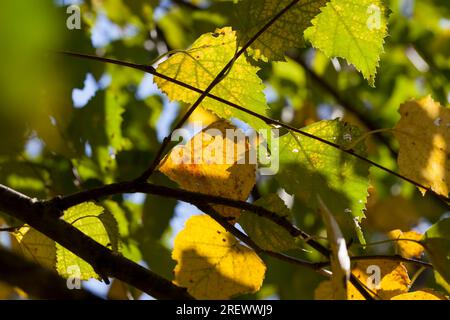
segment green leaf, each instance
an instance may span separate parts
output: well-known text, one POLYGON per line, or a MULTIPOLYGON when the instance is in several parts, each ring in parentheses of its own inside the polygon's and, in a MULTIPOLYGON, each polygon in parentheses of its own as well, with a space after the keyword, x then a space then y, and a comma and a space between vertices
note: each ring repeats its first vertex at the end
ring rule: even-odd
MULTIPOLYGON (((316 195, 319 195, 328 206, 346 235, 354 236, 364 215, 365 206, 367 195, 367 189, 369 185, 369 165, 354 157, 314 139, 293 133, 289 133, 279 138, 280 170, 276 177, 289 194, 294 194, 304 202, 306 206, 315 211, 319 209, 316 195)), ((355 127, 336 119, 336 120, 317 122, 302 129, 302 130, 343 147, 349 146, 361 136, 360 130, 355 127)), ((352 149, 359 154, 365 157, 366 151, 365 143, 359 143, 352 149)))
MULTIPOLYGON (((97 205, 92 202, 86 202, 67 209, 64 213, 63 219, 99 243, 117 252, 119 244, 118 239, 118 231, 117 224, 113 216, 109 213, 104 211, 104 208, 97 205)), ((57 267, 58 273, 64 277, 72 277, 76 276, 83 280, 87 280, 91 278, 100 278, 88 263, 60 245, 56 243, 57 267)))
POLYGON ((435 268, 446 282, 450 284, 450 218, 446 218, 438 222, 431 227, 427 230, 422 241, 432 263, 435 268))
MULTIPOLYGON (((249 236, 253 240, 263 249, 277 252, 278 251, 284 251, 297 248, 295 240, 287 231, 275 223, 267 219, 250 212, 244 211, 239 218, 238 222, 249 236)), ((254 204, 263 207, 276 213, 280 216, 287 218, 288 220, 292 220, 292 214, 283 201, 277 194, 270 194, 257 200, 254 204)))
POLYGON ((115 151, 121 151, 127 144, 127 140, 123 138, 121 125, 123 120, 122 115, 125 110, 125 105, 128 99, 128 95, 124 94, 119 91, 107 90, 105 98, 105 112, 106 134, 112 147, 113 147, 115 151))
MULTIPOLYGON (((208 33, 201 36, 197 39, 189 50, 175 54, 158 66, 157 71, 165 75, 176 79, 200 89, 204 91, 233 57, 237 49, 235 32, 229 27, 219 29, 214 33, 208 33)), ((263 91, 264 87, 261 80, 257 75, 258 68, 250 64, 242 54, 234 63, 230 70, 220 83, 214 87, 211 93, 226 100, 237 104, 262 115, 266 115, 267 105, 263 91)), ((212 111, 222 118, 226 119, 237 118, 247 123, 256 129, 269 127, 262 120, 210 98, 205 98, 200 106, 212 111)), ((160 89, 168 95, 170 99, 192 104, 197 100, 200 94, 155 76, 154 80, 160 89)))
POLYGON ((311 42, 313 46, 321 50, 329 57, 341 57, 346 59, 358 69, 368 81, 371 86, 373 86, 380 55, 383 53, 383 49, 384 39, 387 34, 387 25, 386 10, 381 0, 331 0, 317 17, 312 20, 313 27, 308 28, 305 32, 305 37, 311 42))
MULTIPOLYGON (((81 280, 87 280, 91 278, 99 278, 92 268, 88 263, 43 234, 32 228, 27 225, 25 225, 13 234, 18 244, 18 248, 24 256, 50 269, 56 269, 61 276, 66 277, 77 277, 81 280)), ((63 219, 96 241, 116 252, 119 252, 119 233, 117 223, 113 216, 109 212, 105 212, 104 208, 91 202, 86 202, 70 208, 65 211, 63 219)), ((109 206, 113 209, 113 201, 108 201, 109 206)))
MULTIPOLYGON (((311 1, 309 0, 301 0, 286 12, 263 33, 251 46, 253 55, 256 59, 271 60, 284 60, 284 53, 289 49, 303 47, 304 43, 303 32, 311 25, 311 21, 316 15, 320 13, 320 9, 326 2, 326 0, 311 1)), ((242 0, 235 7, 235 14, 233 24, 239 30, 239 43, 241 47, 250 39, 266 24, 277 14, 284 8, 292 2, 292 0, 242 0)))

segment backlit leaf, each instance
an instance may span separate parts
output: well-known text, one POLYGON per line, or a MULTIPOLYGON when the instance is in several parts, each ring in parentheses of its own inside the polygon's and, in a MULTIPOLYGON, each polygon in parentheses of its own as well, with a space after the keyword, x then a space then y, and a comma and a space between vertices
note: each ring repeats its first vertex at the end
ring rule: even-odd
MULTIPOLYGON (((246 233, 262 248, 271 251, 284 251, 298 247, 293 236, 289 234, 286 230, 275 223, 265 218, 249 212, 244 211, 240 216, 238 221, 246 233)), ((292 220, 292 214, 283 201, 277 194, 270 194, 255 201, 254 204, 267 209, 289 220, 292 220)))
POLYGON ((427 290, 422 290, 418 291, 415 291, 402 294, 392 297, 391 300, 447 300, 445 297, 437 293, 430 291, 432 290, 425 291, 427 290))
MULTIPOLYGON (((61 276, 66 277, 77 277, 81 280, 87 280, 91 278, 99 278, 88 263, 46 236, 26 225, 14 233, 15 238, 18 243, 18 247, 24 256, 50 269, 56 269, 61 276)), ((119 250, 119 236, 117 223, 114 218, 109 212, 105 212, 103 207, 97 205, 92 202, 86 202, 70 208, 64 212, 63 219, 96 241, 116 252, 119 250)))
MULTIPOLYGON (((372 290, 371 295, 375 294, 381 299, 388 300, 397 295, 408 292, 411 281, 409 278, 406 267, 402 264, 394 261, 382 260, 368 260, 364 261, 359 261, 352 270, 353 275, 365 286, 372 290), (378 270, 380 278, 375 277, 378 270)), ((323 281, 315 291, 315 298, 319 300, 329 300, 336 299, 334 290, 332 288, 331 281, 323 281)), ((349 283, 348 288, 348 300, 364 300, 364 297, 360 293, 353 285, 349 283)))
MULTIPOLYGON (((104 208, 97 205, 92 202, 86 202, 70 208, 65 211, 63 219, 99 243, 115 251, 118 251, 118 232, 116 222, 111 214, 104 211, 104 208)), ((60 245, 56 243, 57 263, 57 272, 64 277, 78 277, 82 280, 87 280, 91 278, 99 278, 93 269, 88 263, 60 245)))
MULTIPOLYGON (((165 75, 186 83, 204 91, 233 57, 237 49, 235 33, 229 26, 212 33, 201 35, 186 52, 180 52, 175 54, 158 66, 157 71, 165 75)), ((263 92, 264 86, 256 73, 259 69, 249 63, 243 54, 235 62, 225 77, 212 89, 211 93, 217 96, 263 115, 266 115, 267 106, 263 92)), ((210 98, 205 98, 199 106, 212 111, 220 117, 226 119, 237 118, 249 124, 256 129, 267 127, 264 122, 250 115, 210 98)), ((197 100, 200 94, 157 77, 153 78, 160 89, 168 95, 170 99, 192 104, 197 100)))
POLYGON ((185 228, 176 236, 172 258, 178 262, 174 271, 176 284, 188 288, 188 292, 196 298, 201 299, 227 299, 238 294, 251 293, 259 290, 263 281, 266 267, 254 251, 241 244, 221 226, 207 215, 192 216, 187 222, 185 228))
MULTIPOLYGON (((399 111, 401 115, 401 120, 397 123, 394 133, 399 142, 400 146, 398 158, 398 163, 401 174, 432 189, 436 193, 444 196, 448 196, 450 188, 450 154, 448 144, 450 140, 450 109, 443 107, 432 99, 430 95, 420 100, 411 100, 401 105, 399 111)), ((423 194, 427 190, 421 189, 423 194)))
POLYGON ((36 230, 32 228, 27 225, 25 225, 18 230, 13 234, 18 243, 18 247, 20 250, 23 256, 43 266, 51 269, 55 269, 56 265, 56 249, 55 242, 46 236, 36 230))
POLYGON ((387 19, 385 15, 386 8, 381 0, 331 0, 312 21, 313 26, 309 28, 305 31, 305 37, 311 42, 313 46, 321 50, 329 57, 341 57, 346 59, 358 69, 373 87, 376 71, 380 56, 383 52, 384 39, 387 34, 387 19))
MULTIPOLYGON (((186 190, 191 191, 245 201, 248 197, 256 181, 256 165, 246 160, 249 149, 248 143, 243 138, 236 141, 226 133, 235 133, 237 128, 224 120, 220 120, 212 124, 196 135, 184 146, 177 146, 164 158, 159 170, 186 190), (242 161, 246 163, 238 163, 242 161)), ((218 205, 213 207, 223 215, 236 217, 241 213, 239 209, 232 208, 218 205)))

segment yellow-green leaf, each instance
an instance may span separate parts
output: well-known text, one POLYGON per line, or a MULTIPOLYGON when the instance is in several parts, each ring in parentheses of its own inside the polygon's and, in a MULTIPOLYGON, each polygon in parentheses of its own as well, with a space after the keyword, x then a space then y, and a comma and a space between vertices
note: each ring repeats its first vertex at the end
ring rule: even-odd
POLYGON ((418 243, 413 241, 417 241, 422 240, 422 234, 412 231, 403 232, 398 229, 389 232, 389 237, 392 239, 408 239, 406 240, 400 240, 396 241, 396 245, 401 255, 406 258, 420 258, 424 251, 423 246, 418 243), (411 239, 412 241, 407 241, 411 239))
POLYGON ((56 249, 55 242, 43 234, 27 225, 25 225, 18 230, 13 234, 16 240, 17 240, 18 246, 23 256, 43 266, 51 269, 55 269, 56 263, 56 249))
MULTIPOLYGON (((295 238, 291 235, 286 230, 270 220, 250 212, 244 211, 240 216, 238 221, 246 233, 263 249, 271 251, 285 251, 299 247, 296 243, 295 238)), ((292 214, 283 201, 277 194, 270 194, 255 201, 254 204, 267 209, 289 220, 292 220, 292 214)))
MULTIPOLYGON (((163 74, 193 86, 204 91, 232 58, 236 52, 237 46, 235 33, 230 27, 226 27, 200 36, 187 51, 176 53, 158 66, 157 71, 163 74)), ((264 87, 261 80, 257 75, 258 68, 249 63, 245 55, 241 55, 234 63, 232 67, 223 79, 212 89, 211 93, 226 100, 237 104, 262 115, 266 115, 267 105, 263 91, 264 87)), ((212 111, 220 117, 226 119, 237 118, 247 123, 256 129, 269 127, 264 122, 246 113, 230 107, 227 105, 210 98, 205 98, 200 106, 212 111)), ((162 91, 168 95, 170 99, 192 104, 197 100, 200 94, 172 83, 159 77, 155 77, 155 82, 162 91)))
POLYGON ((418 290, 420 291, 415 291, 402 294, 392 297, 391 300, 447 300, 445 297, 441 295, 430 290, 418 290))
POLYGON ((227 299, 236 295, 255 292, 259 290, 263 281, 266 268, 264 264, 254 251, 240 244, 235 238, 211 218, 205 215, 192 216, 186 223, 186 227, 176 236, 172 258, 178 262, 174 270, 175 278, 174 282, 180 286, 187 288, 190 294, 199 299, 227 299))
POLYGON ((446 218, 438 222, 428 229, 423 237, 422 241, 432 263, 435 269, 436 269, 446 282, 450 283, 450 218, 446 218))
POLYGON ((384 4, 381 0, 331 0, 312 21, 313 26, 309 28, 305 31, 305 37, 311 42, 313 46, 321 50, 329 57, 341 57, 346 59, 358 69, 373 87, 376 71, 380 56, 383 52, 384 39, 387 34, 387 21, 384 4))
MULTIPOLYGON (((257 39, 251 46, 253 57, 265 60, 284 60, 284 52, 291 48, 298 48, 304 46, 304 40, 303 33, 311 24, 311 20, 320 12, 320 8, 326 3, 326 0, 311 1, 309 0, 301 0, 286 12, 261 35, 257 39)), ((235 7, 234 24, 239 32, 239 42, 241 46, 245 44, 250 39, 273 17, 290 4, 293 0, 242 0, 235 7)))

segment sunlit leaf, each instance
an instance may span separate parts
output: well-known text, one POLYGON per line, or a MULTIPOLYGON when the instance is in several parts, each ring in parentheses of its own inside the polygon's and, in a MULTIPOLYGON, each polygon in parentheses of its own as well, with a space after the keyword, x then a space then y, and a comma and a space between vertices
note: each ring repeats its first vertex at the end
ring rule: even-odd
POLYGON ((440 221, 435 224, 427 230, 422 240, 423 243, 433 265, 443 278, 446 282, 450 283, 450 217, 440 221))
MULTIPOLYGON (((416 242, 404 240, 397 240, 396 243, 401 255, 406 258, 419 258, 423 255, 424 250, 423 246, 416 242)), ((389 237, 394 240, 399 239, 407 239, 411 240, 418 241, 422 239, 422 234, 412 231, 403 232, 398 229, 389 232, 389 237)))
POLYGON ((266 267, 254 251, 241 244, 221 226, 207 215, 192 216, 187 222, 185 227, 178 235, 175 241, 172 258, 178 262, 174 271, 176 284, 187 288, 190 294, 199 299, 227 299, 238 294, 251 293, 259 290, 263 281, 266 267))
POLYGON ((25 225, 18 230, 13 234, 18 243, 17 247, 21 252, 23 256, 41 265, 50 269, 55 269, 56 265, 56 247, 55 242, 46 236, 36 230, 32 228, 27 225, 25 225))
MULTIPOLYGON (((448 196, 450 188, 450 156, 448 144, 450 140, 450 109, 443 107, 432 99, 430 95, 420 100, 413 99, 401 105, 399 111, 401 115, 401 120, 397 123, 394 133, 400 144, 398 162, 401 174, 431 189, 438 194, 448 196)), ((421 189, 424 194, 426 190, 421 189)))
MULTIPOLYGON (((118 232, 116 222, 111 214, 104 211, 104 208, 97 205, 92 202, 86 202, 70 208, 65 211, 63 219, 99 243, 115 251, 118 251, 118 232)), ((60 245, 56 243, 57 267, 58 273, 64 277, 78 277, 82 280, 87 280, 91 278, 100 278, 88 263, 60 245)))
MULTIPOLYGON (((303 47, 304 43, 303 33, 311 24, 311 20, 320 12, 320 8, 326 3, 326 0, 311 1, 307 0, 301 0, 285 13, 262 34, 251 46, 252 51, 255 58, 266 60, 284 60, 284 53, 289 49, 303 47)), ((247 0, 243 0, 236 5, 234 11, 235 15, 233 22, 239 32, 239 41, 242 46, 250 39, 279 12, 292 2, 292 0, 261 0, 257 1, 247 0)))
POLYGON ((311 42, 313 46, 321 50, 329 57, 341 57, 346 59, 358 69, 373 87, 380 56, 383 51, 384 38, 387 36, 387 25, 386 10, 381 0, 331 0, 312 21, 313 26, 305 31, 305 37, 311 42))

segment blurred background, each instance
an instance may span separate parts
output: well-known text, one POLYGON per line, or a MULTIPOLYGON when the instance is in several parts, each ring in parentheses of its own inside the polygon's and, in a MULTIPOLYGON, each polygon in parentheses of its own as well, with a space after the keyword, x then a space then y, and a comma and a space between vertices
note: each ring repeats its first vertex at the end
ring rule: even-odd
MULTIPOLYGON (((78 52, 146 64, 170 50, 187 48, 199 35, 229 25, 233 1, 132 0, 26 1, 0 1, 0 182, 34 197, 45 198, 136 177, 147 167, 160 143, 188 106, 169 101, 153 83, 152 76, 137 70, 64 56, 56 53, 61 50, 78 52), (67 20, 74 11, 67 12, 70 5, 77 5, 81 12, 80 29, 68 29, 67 20)), ((447 0, 390 0, 389 32, 376 79, 375 88, 371 88, 354 68, 341 59, 329 59, 310 46, 289 52, 287 61, 260 65, 259 75, 266 85, 265 93, 271 108, 269 116, 300 128, 317 120, 341 117, 366 131, 393 127, 399 119, 398 106, 406 100, 430 95, 445 107, 450 101, 450 5, 447 0)), ((189 216, 201 212, 196 208, 185 203, 139 194, 117 196, 103 204, 118 220, 125 256, 148 267, 171 280, 174 261, 169 258, 174 237, 189 216)), ((422 197, 416 188, 378 170, 372 170, 372 185, 363 227, 368 242, 386 239, 386 232, 393 229, 424 231, 429 225, 448 213, 448 208, 431 196, 422 197)), ((268 259, 268 271, 263 288, 257 295, 242 298, 289 299, 312 299, 314 290, 322 279, 318 274, 268 259)), ((300 200, 288 195, 273 178, 259 179, 254 196, 277 192, 293 210, 296 222, 311 234, 324 234, 324 226, 314 213, 308 211, 300 200)), ((370 158, 396 171, 397 144, 390 133, 370 137, 368 142, 370 158)), ((151 299, 117 281, 109 287, 93 279, 84 285, 101 295, 116 298, 151 299)), ((0 283, 0 299, 29 297, 25 293, 0 283)), ((189 121, 201 119, 205 124, 215 121, 215 115, 199 108, 189 121)), ((426 271, 415 283, 440 288, 426 271)), ((11 246, 13 241, 7 232, 0 232, 0 245, 11 246)), ((10 217, 0 213, 0 226, 17 225, 10 217)), ((309 259, 319 259, 315 252, 301 251, 292 254, 309 259)), ((366 253, 395 251, 388 246, 369 248, 366 253)), ((155 182, 173 186, 165 177, 156 175, 155 182)))

